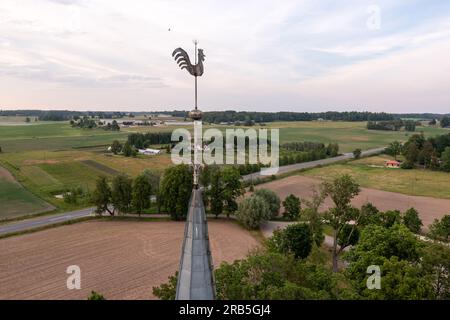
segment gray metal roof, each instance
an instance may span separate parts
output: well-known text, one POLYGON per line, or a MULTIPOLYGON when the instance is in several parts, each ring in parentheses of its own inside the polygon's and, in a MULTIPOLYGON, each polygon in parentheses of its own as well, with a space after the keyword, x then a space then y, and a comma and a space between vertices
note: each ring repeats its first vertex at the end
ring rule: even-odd
POLYGON ((207 223, 204 205, 203 202, 201 189, 193 189, 191 197, 188 212, 186 224, 178 277, 176 297, 177 300, 213 300, 215 296, 212 259, 209 242, 207 223))

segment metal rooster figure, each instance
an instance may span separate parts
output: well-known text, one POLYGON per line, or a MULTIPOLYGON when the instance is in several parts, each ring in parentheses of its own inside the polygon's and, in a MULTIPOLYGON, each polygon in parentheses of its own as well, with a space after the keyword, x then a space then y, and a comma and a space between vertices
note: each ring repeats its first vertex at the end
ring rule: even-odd
POLYGON ((190 117, 194 120, 200 120, 202 115, 200 110, 197 109, 197 77, 202 76, 204 71, 203 61, 205 60, 205 56, 202 49, 197 49, 198 41, 194 40, 195 48, 195 52, 198 54, 195 57, 195 65, 192 64, 188 55, 186 51, 182 48, 178 48, 173 51, 172 55, 177 63, 181 69, 186 69, 191 75, 195 77, 195 109, 190 112, 190 117))
POLYGON ((205 60, 205 56, 202 49, 197 49, 198 40, 194 40, 195 47, 195 51, 199 57, 195 56, 195 65, 192 64, 188 55, 186 51, 182 48, 178 48, 173 51, 172 55, 177 63, 181 69, 186 69, 191 75, 195 77, 195 109, 189 112, 189 117, 194 120, 194 181, 194 188, 197 189, 199 180, 201 162, 199 159, 199 155, 198 151, 202 149, 201 136, 202 132, 201 131, 202 126, 201 125, 202 113, 197 107, 197 77, 202 76, 204 71, 203 62, 205 60))

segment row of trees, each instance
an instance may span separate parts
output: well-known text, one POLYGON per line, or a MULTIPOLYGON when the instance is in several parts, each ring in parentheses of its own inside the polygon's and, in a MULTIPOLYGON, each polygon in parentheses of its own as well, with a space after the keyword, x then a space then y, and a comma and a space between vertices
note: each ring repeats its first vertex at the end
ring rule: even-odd
POLYGON ((337 156, 339 153, 339 145, 336 143, 331 143, 326 146, 322 143, 305 142, 303 143, 291 143, 282 145, 282 151, 285 150, 289 152, 284 152, 284 154, 280 156, 279 163, 281 166, 286 165, 311 161, 333 157, 337 156))
POLYGON ((206 122, 215 123, 228 122, 232 123, 237 122, 248 122, 252 121, 260 123, 278 121, 311 121, 320 119, 332 121, 366 121, 371 120, 375 121, 384 120, 393 120, 394 116, 390 114, 384 113, 360 112, 353 111, 351 112, 335 112, 333 111, 316 113, 298 112, 277 112, 273 113, 267 112, 248 112, 244 111, 240 112, 230 110, 226 111, 204 112, 203 119, 206 122))
POLYGON ((87 129, 91 129, 95 128, 100 127, 105 130, 116 131, 120 131, 120 127, 117 122, 118 121, 114 120, 110 123, 109 122, 105 125, 102 121, 97 122, 95 118, 90 117, 86 116, 80 117, 76 116, 75 119, 71 119, 70 122, 71 126, 74 127, 87 129))
POLYGON ((146 170, 134 179, 122 174, 114 177, 110 183, 106 177, 99 177, 96 183, 96 187, 92 195, 92 201, 97 208, 95 212, 100 213, 106 212, 113 216, 117 213, 125 214, 130 213, 136 213, 140 215, 151 207, 151 196, 155 196, 158 212, 168 212, 173 220, 184 220, 186 216, 193 184, 192 177, 192 169, 187 165, 178 165, 166 169, 162 177, 152 171, 146 170))
POLYGON ((127 142, 131 145, 137 148, 145 148, 151 145, 172 144, 171 137, 171 132, 155 132, 153 133, 133 133, 128 136, 127 142))
POLYGON ((420 121, 419 123, 415 121, 411 120, 406 120, 396 119, 398 120, 380 121, 368 121, 367 124, 367 129, 372 130, 400 131, 399 130, 403 127, 405 128, 405 131, 409 131, 411 132, 415 131, 416 127, 416 125, 420 125, 420 121))
POLYGON ((410 137, 405 144, 395 141, 391 143, 386 150, 387 153, 391 155, 396 159, 399 154, 403 154, 405 161, 402 165, 402 168, 410 169, 417 165, 418 165, 435 170, 439 170, 450 171, 450 132, 449 134, 441 135, 435 137, 425 138, 423 134, 416 134, 410 137))
POLYGON ((97 207, 96 212, 100 214, 107 212, 113 216, 117 213, 125 214, 133 212, 139 214, 139 216, 146 210, 150 208, 151 203, 152 187, 156 190, 158 189, 157 184, 159 177, 146 170, 144 173, 136 177, 134 180, 125 175, 121 174, 114 177, 110 186, 106 177, 103 176, 99 177, 96 183, 96 187, 92 195, 92 200, 95 206, 97 207))

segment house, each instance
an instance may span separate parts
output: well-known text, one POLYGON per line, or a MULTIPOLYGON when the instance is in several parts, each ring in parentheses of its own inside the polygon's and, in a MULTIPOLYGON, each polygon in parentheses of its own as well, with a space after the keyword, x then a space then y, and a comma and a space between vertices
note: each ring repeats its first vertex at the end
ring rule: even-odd
POLYGON ((389 160, 385 161, 385 167, 390 168, 400 168, 401 163, 399 161, 393 160, 389 160))
POLYGON ((156 155, 161 153, 161 150, 157 149, 152 149, 146 148, 148 149, 140 149, 137 151, 141 154, 148 155, 156 155))

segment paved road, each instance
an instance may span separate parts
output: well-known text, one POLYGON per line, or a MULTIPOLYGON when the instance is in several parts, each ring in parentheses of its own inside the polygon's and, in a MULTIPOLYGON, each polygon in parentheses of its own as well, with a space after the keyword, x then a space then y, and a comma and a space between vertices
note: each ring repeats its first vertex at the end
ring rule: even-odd
POLYGON ((29 219, 0 225, 0 235, 3 235, 42 227, 60 223, 63 222, 90 216, 95 208, 88 208, 84 209, 55 215, 51 215, 34 218, 29 219))
MULTIPOLYGON (((354 155, 351 153, 346 153, 336 157, 307 162, 289 165, 284 166, 280 167, 277 174, 281 174, 298 170, 305 169, 313 168, 318 166, 332 164, 340 161, 352 159, 354 155)), ((385 150, 385 147, 379 147, 381 148, 376 148, 363 151, 361 156, 369 156, 381 153, 385 150)), ((261 175, 259 171, 258 172, 243 176, 243 180, 246 181, 252 180, 254 179, 267 177, 268 176, 261 175)))
MULTIPOLYGON (((94 209, 93 207, 85 209, 54 215, 44 216, 6 224, 0 226, 0 236, 5 234, 18 232, 27 230, 51 225, 84 217, 90 216, 94 209)), ((288 172, 316 167, 321 165, 325 165, 353 158, 353 153, 347 153, 337 157, 290 165, 280 167, 277 174, 280 174, 288 172)), ((386 148, 377 148, 368 150, 362 152, 362 156, 368 156, 380 153, 386 148)), ((258 172, 251 174, 242 177, 245 181, 265 177, 258 172)))

